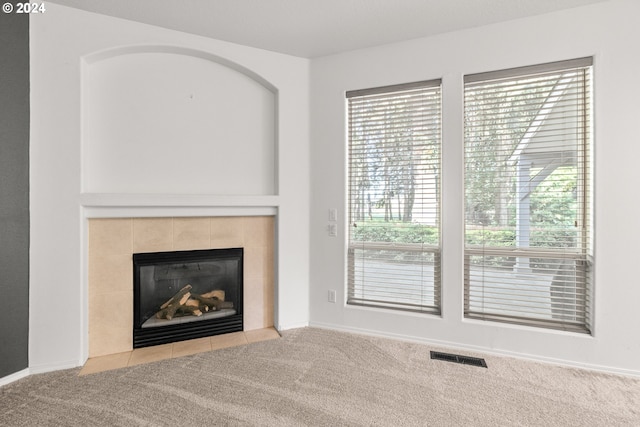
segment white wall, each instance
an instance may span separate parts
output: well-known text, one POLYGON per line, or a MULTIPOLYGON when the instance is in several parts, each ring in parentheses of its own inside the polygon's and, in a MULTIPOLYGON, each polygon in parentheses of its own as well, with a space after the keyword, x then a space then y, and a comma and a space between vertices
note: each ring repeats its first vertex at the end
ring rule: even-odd
POLYGON ((284 329, 311 323, 315 325, 434 342, 640 375, 640 345, 635 307, 640 299, 640 289, 635 282, 635 244, 640 238, 634 219, 639 206, 631 186, 640 179, 640 171, 635 165, 640 149, 633 136, 640 111, 635 81, 640 59, 633 52, 640 33, 635 17, 640 16, 640 3, 635 0, 612 0, 598 5, 323 58, 310 61, 213 40, 48 4, 46 15, 31 17, 31 176, 30 369, 34 372, 79 365, 86 356, 86 218, 98 216, 186 216, 274 212, 278 214, 277 257, 277 327, 284 329), (595 117, 596 275, 594 335, 588 336, 463 320, 462 315, 462 136, 462 76, 466 74, 587 56, 595 58, 595 117), (274 87, 277 97, 274 195, 154 194, 82 193, 83 101, 81 63, 88 57, 102 51, 132 46, 171 46, 204 52, 250 70, 274 87), (443 81, 444 116, 443 183, 444 270, 443 317, 435 317, 344 306, 345 214, 345 91, 441 77, 443 81), (339 208, 339 237, 327 236, 328 208, 339 208), (338 303, 327 303, 327 290, 338 290, 338 303))
POLYGON ((312 179, 311 186, 311 273, 310 312, 312 325, 405 338, 463 348, 489 351, 631 374, 640 376, 640 343, 637 305, 640 301, 640 288, 637 284, 637 243, 640 239, 636 217, 640 206, 633 183, 640 181, 640 169, 635 165, 640 151, 636 129, 640 111, 637 80, 640 58, 635 52, 640 33, 636 17, 640 16, 640 3, 635 0, 614 0, 587 7, 316 59, 312 61, 311 78, 312 179), (581 57, 594 56, 595 92, 595 312, 593 336, 552 331, 463 319, 463 92, 463 75, 581 57), (443 313, 440 317, 345 306, 345 98, 345 91, 436 78, 443 78, 443 313), (338 238, 329 237, 326 230, 329 208, 338 208, 341 215, 338 238), (338 303, 327 303, 327 291, 338 290, 338 303))
MULTIPOLYGON (((87 218, 118 216, 196 216, 277 214, 276 281, 276 326, 282 330, 308 323, 309 232, 309 118, 309 60, 301 59, 49 4, 46 15, 32 16, 30 22, 31 90, 31 208, 29 364, 31 373, 75 366, 83 363, 87 355, 87 218), (106 114, 106 118, 127 119, 115 109, 99 110, 105 106, 87 93, 103 87, 93 79, 106 76, 87 71, 100 55, 113 50, 189 53, 184 61, 200 63, 194 70, 201 74, 201 59, 215 58, 222 64, 244 72, 270 90, 271 95, 263 96, 264 105, 275 102, 275 109, 258 109, 256 115, 265 119, 258 125, 272 136, 256 142, 258 136, 245 131, 234 143, 247 145, 245 150, 237 150, 219 135, 205 142, 208 123, 197 128, 196 135, 186 141, 192 155, 200 143, 206 156, 215 153, 214 147, 234 157, 229 164, 242 165, 237 156, 250 155, 258 170, 243 176, 241 185, 227 192, 218 184, 193 188, 188 185, 195 173, 172 174, 177 183, 163 187, 147 183, 130 189, 123 185, 117 171, 123 166, 131 176, 132 168, 118 164, 118 155, 127 151, 120 141, 110 140, 131 133, 141 138, 146 135, 129 122, 120 129, 86 117, 88 112, 106 114), (104 150, 102 155, 91 150, 104 150)), ((146 160, 168 161, 166 153, 178 150, 185 141, 176 141, 175 134, 183 126, 174 123, 164 135, 151 131, 156 148, 163 153, 146 160)), ((144 117, 150 127, 155 119, 161 129, 176 118, 176 109, 165 110, 149 105, 143 94, 134 101, 155 109, 153 115, 144 117)), ((187 87, 204 77, 200 75, 183 84, 170 83, 164 95, 171 96, 186 93, 187 87)), ((211 87, 193 86, 195 96, 211 94, 211 87)), ((204 172, 195 178, 211 179, 213 174, 204 172)), ((171 70, 179 68, 176 58, 171 58, 171 70)), ((215 103, 203 102, 203 109, 215 108, 215 103)), ((194 123, 185 123, 185 132, 192 130, 194 123)), ((178 77, 184 78, 186 70, 181 69, 178 77)))
POLYGON ((83 192, 255 195, 272 195, 276 193, 275 181, 276 96, 274 87, 253 77, 248 70, 237 69, 212 56, 207 57, 203 52, 161 46, 118 48, 85 58, 82 74, 83 108, 82 112, 83 192))

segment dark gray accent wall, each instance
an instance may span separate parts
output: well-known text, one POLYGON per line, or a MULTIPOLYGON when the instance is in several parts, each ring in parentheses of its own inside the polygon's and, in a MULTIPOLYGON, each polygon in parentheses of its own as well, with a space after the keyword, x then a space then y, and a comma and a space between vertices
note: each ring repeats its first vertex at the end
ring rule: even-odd
POLYGON ((29 275, 29 129, 30 125, 29 82, 29 15, 0 12, 0 299, 3 303, 0 312, 0 378, 28 368, 29 275))

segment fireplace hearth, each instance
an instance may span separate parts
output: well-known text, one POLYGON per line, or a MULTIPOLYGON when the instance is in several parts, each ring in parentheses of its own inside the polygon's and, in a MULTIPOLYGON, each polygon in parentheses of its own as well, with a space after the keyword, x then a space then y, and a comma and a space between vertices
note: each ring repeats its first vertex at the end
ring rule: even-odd
POLYGON ((134 304, 133 347, 137 348, 234 332, 243 331, 243 248, 238 248, 221 249, 144 253, 133 254, 134 278, 134 304))

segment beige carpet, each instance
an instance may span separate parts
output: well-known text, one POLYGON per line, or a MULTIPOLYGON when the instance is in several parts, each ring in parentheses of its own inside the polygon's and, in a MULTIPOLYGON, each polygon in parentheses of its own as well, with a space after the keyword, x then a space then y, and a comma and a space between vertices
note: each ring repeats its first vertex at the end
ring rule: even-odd
POLYGON ((485 357, 489 368, 474 367, 430 359, 430 350, 448 351, 424 345, 309 328, 283 332, 284 338, 78 377, 79 369, 30 376, 0 389, 0 426, 303 426, 640 426, 640 379, 624 377, 505 358, 463 353, 467 355, 485 357))

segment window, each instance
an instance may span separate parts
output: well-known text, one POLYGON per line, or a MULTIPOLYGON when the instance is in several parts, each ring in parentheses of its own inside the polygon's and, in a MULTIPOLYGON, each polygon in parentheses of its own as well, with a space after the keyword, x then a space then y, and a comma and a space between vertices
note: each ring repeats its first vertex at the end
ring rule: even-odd
POLYGON ((465 317, 522 324, 590 333, 590 295, 592 282, 591 205, 591 58, 531 67, 465 76, 465 308, 465 317))
POLYGON ((365 90, 348 92, 348 140, 349 144, 348 177, 349 238, 348 245, 348 304, 362 305, 436 313, 440 313, 440 193, 441 91, 439 80, 365 90))

